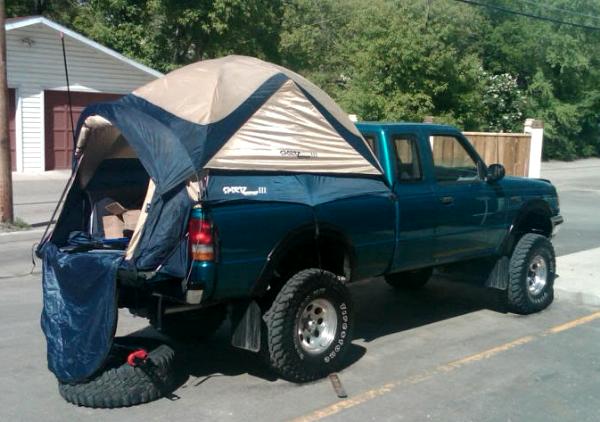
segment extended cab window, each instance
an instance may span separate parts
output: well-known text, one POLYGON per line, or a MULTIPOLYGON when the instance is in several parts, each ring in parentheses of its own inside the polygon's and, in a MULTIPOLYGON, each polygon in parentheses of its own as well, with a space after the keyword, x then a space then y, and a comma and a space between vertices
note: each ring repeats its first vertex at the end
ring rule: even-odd
POLYGON ((479 178, 478 165, 461 143, 458 138, 450 135, 434 135, 430 137, 436 180, 442 182, 456 182, 477 180, 479 178))
POLYGON ((374 134, 363 134, 363 136, 368 145, 373 153, 374 154, 376 155, 377 154, 376 147, 376 138, 374 134))
POLYGON ((422 176, 417 147, 416 140, 412 137, 404 135, 393 135, 392 139, 395 150, 397 163, 398 181, 403 182, 415 181, 420 180, 422 176))

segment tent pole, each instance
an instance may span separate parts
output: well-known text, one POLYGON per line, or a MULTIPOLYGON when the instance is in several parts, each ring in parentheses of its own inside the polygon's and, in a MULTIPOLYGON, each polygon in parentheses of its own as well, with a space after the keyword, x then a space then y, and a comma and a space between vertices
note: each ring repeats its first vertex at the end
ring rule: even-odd
POLYGON ((48 240, 50 236, 49 235, 49 231, 50 227, 53 223, 56 217, 57 213, 63 202, 67 193, 70 189, 77 173, 79 166, 81 162, 81 159, 78 159, 72 172, 62 192, 58 202, 44 231, 40 241, 36 249, 36 257, 41 258, 40 251, 48 240))

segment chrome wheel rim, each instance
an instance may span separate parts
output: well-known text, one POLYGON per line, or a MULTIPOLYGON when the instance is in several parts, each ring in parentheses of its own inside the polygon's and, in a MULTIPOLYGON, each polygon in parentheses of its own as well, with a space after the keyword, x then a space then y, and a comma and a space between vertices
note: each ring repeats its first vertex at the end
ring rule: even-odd
POLYGON ((528 288, 529 292, 533 295, 538 295, 543 290, 547 283, 548 271, 548 267, 546 262, 544 258, 540 255, 536 255, 530 262, 528 270, 527 280, 528 288))
POLYGON ((337 330, 338 317, 335 308, 331 302, 322 298, 318 298, 313 300, 306 305, 300 314, 296 324, 296 332, 299 343, 303 350, 311 354, 318 354, 324 352, 334 341, 337 330))

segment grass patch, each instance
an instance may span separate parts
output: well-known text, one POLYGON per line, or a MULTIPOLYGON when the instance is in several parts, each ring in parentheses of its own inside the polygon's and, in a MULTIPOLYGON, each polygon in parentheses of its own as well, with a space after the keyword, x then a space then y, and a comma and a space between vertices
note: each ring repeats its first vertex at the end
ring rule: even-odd
POLYGON ((19 231, 26 230, 31 228, 31 226, 21 218, 17 217, 12 223, 0 223, 0 232, 4 232, 19 231))

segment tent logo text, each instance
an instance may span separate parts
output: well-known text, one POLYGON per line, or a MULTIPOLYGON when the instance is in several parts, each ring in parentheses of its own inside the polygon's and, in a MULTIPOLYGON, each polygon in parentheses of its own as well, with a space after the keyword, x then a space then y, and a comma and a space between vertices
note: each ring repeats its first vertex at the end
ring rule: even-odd
POLYGON ((223 186, 223 192, 225 195, 232 194, 241 194, 244 196, 255 196, 261 194, 267 194, 267 187, 258 187, 257 190, 252 191, 248 190, 247 186, 223 186))
POLYGON ((297 150, 283 149, 279 151, 282 157, 296 158, 301 159, 308 159, 317 158, 318 154, 314 151, 305 152, 297 150))

